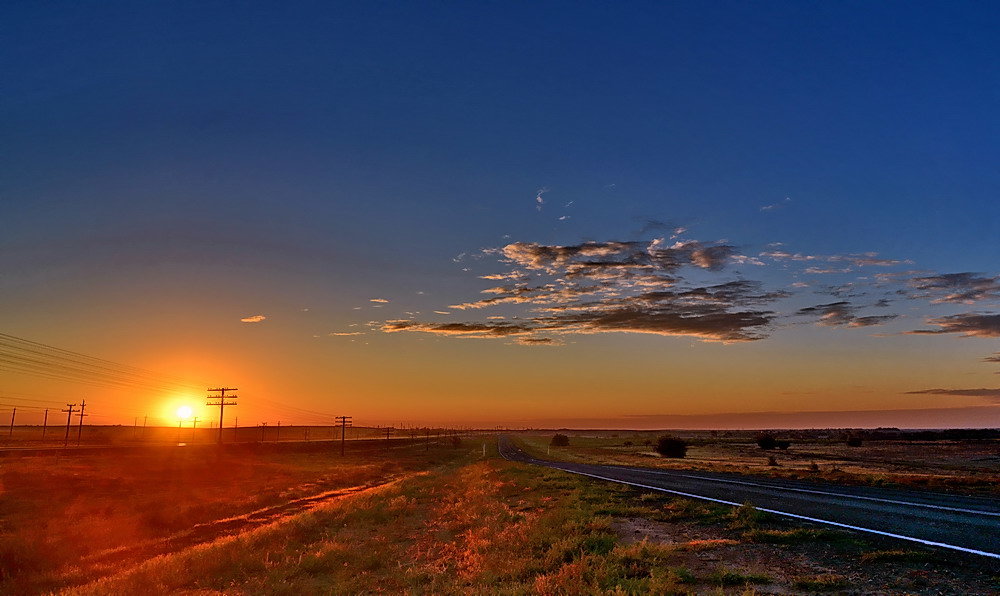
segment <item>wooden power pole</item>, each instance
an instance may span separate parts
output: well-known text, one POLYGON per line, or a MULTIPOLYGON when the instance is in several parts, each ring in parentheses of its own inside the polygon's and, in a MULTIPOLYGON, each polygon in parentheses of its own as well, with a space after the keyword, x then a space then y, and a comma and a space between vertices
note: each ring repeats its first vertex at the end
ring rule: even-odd
POLYGON ((80 446, 82 435, 83 418, 87 415, 84 412, 86 404, 85 400, 86 399, 82 400, 80 409, 77 415, 79 416, 78 435, 77 446, 80 446))
POLYGON ((217 441, 220 445, 223 441, 222 428, 223 430, 224 408, 227 405, 237 406, 235 399, 239 396, 231 395, 227 396, 234 401, 227 401, 226 391, 237 391, 237 388, 231 388, 222 387, 218 388, 210 388, 206 390, 210 393, 219 392, 219 397, 211 395, 207 396, 209 400, 206 405, 211 406, 219 406, 220 410, 218 437, 217 441))
POLYGON ((77 404, 67 404, 67 409, 60 410, 67 413, 67 420, 65 433, 64 440, 64 447, 68 446, 68 440, 71 424, 71 418, 75 410, 74 409, 77 404))
POLYGON ((346 430, 346 426, 352 426, 352 416, 337 416, 335 419, 340 422, 341 429, 342 433, 341 442, 341 456, 345 455, 344 454, 344 450, 346 430))

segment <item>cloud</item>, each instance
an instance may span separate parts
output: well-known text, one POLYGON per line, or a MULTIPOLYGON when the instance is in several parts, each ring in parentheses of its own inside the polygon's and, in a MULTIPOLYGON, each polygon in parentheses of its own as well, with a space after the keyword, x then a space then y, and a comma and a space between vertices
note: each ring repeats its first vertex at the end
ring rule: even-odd
POLYGON ((796 314, 804 316, 819 316, 817 324, 829 327, 867 327, 881 324, 897 317, 899 315, 859 316, 855 315, 859 307, 845 301, 833 302, 835 303, 823 304, 799 309, 796 314))
POLYGON ((1000 337, 1000 314, 984 313, 964 313, 960 314, 928 319, 926 324, 935 325, 939 329, 920 329, 907 332, 908 334, 925 335, 952 333, 960 333, 962 337, 1000 337))
POLYGON ((1000 277, 985 277, 980 274, 967 272, 911 277, 906 284, 915 291, 917 296, 933 298, 933 303, 960 303, 971 304, 978 301, 1000 299, 1000 277))
POLYGON ((369 300, 370 302, 375 303, 383 304, 385 303, 389 303, 390 301, 386 299, 380 298, 374 298, 369 300))
POLYGON ((1000 353, 995 353, 995 354, 988 356, 984 357, 983 360, 985 362, 996 363, 1000 363, 1000 353))
POLYGON ((785 197, 782 201, 760 207, 760 211, 765 212, 772 211, 786 206, 792 202, 792 199, 789 197, 785 197))
POLYGON ((563 342, 553 338, 545 337, 516 337, 514 342, 520 345, 539 346, 555 346, 564 345, 563 342))
POLYGON ((258 323, 264 321, 267 317, 261 314, 257 314, 259 315, 254 315, 241 318, 241 322, 248 323, 258 323))
POLYGON ((488 323, 423 323, 407 320, 391 320, 380 327, 382 331, 390 333, 394 332, 411 331, 453 336, 482 338, 489 337, 505 337, 530 333, 534 330, 529 326, 504 322, 488 323))
MULTIPOLYGON (((927 272, 887 272, 855 277, 834 285, 814 285, 802 280, 802 273, 848 273, 858 268, 895 266, 909 261, 883 258, 874 252, 816 255, 789 251, 774 242, 756 257, 750 256, 725 240, 711 241, 673 237, 686 230, 658 222, 647 222, 647 228, 658 228, 657 236, 623 240, 594 240, 563 244, 516 241, 477 251, 480 256, 491 256, 508 269, 479 277, 494 283, 482 289, 479 298, 447 305, 457 322, 389 321, 382 325, 383 332, 420 332, 447 336, 488 338, 512 337, 526 340, 513 343, 531 344, 530 338, 557 339, 568 334, 638 333, 685 337, 723 343, 756 341, 768 337, 779 323, 789 317, 813 317, 817 325, 833 328, 865 328, 883 324, 901 315, 886 311, 938 286, 970 286, 982 293, 991 288, 996 279, 976 274, 932 282, 927 272), (792 293, 837 296, 832 301, 808 306, 782 307, 792 293), (771 285, 741 277, 750 264, 762 269, 771 285), (519 313, 506 320, 488 311, 502 305, 519 313), (878 308, 877 314, 867 314, 865 310, 878 308), (786 271, 784 280, 773 276, 786 271)), ((1000 336, 1000 315, 974 313, 928 320, 938 328, 908 332, 915 334, 961 333, 967 335, 1000 336)))
POLYGON ((543 195, 550 189, 544 187, 537 190, 535 200, 537 210, 541 211, 545 202, 543 195))
POLYGON ((331 332, 326 335, 335 337, 346 336, 354 336, 363 335, 363 332, 331 332))
POLYGON ((938 388, 934 389, 930 389, 906 392, 906 394, 915 395, 921 394, 932 395, 941 395, 963 397, 983 397, 991 400, 1000 402, 1000 388, 986 388, 964 389, 947 389, 938 388))
MULTIPOLYGON (((842 255, 810 255, 798 253, 792 253, 781 250, 772 250, 759 253, 759 256, 768 258, 778 261, 796 261, 801 262, 818 261, 828 263, 847 263, 849 267, 813 267, 805 271, 809 273, 846 273, 851 271, 853 267, 877 266, 886 267, 910 263, 912 261, 881 258, 874 252, 846 254, 842 255)), ((780 243, 775 243, 771 246, 780 246, 780 243)))

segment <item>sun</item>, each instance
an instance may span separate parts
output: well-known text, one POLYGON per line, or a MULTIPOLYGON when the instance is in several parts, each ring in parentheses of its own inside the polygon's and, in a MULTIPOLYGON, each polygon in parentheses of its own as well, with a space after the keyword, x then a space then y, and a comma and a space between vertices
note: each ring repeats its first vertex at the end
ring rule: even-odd
POLYGON ((179 419, 186 419, 191 417, 193 412, 191 406, 183 405, 177 408, 176 414, 179 419))

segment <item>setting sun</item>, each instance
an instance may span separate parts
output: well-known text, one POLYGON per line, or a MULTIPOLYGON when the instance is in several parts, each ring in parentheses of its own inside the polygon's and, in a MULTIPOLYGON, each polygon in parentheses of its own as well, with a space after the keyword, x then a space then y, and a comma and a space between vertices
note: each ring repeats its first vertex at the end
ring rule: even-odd
POLYGON ((180 419, 186 419, 191 417, 193 412, 191 407, 186 405, 178 407, 176 411, 177 417, 180 419))

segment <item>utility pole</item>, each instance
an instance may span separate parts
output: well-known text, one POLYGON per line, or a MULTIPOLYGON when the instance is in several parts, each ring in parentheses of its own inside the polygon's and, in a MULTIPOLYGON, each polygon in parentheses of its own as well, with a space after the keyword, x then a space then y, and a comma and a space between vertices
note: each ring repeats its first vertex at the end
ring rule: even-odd
POLYGON ((385 430, 386 430, 386 449, 388 450, 390 447, 390 435, 393 429, 393 428, 387 426, 385 430))
POLYGON ((44 411, 43 426, 42 439, 44 440, 46 434, 47 426, 47 421, 49 409, 45 409, 44 411))
POLYGON ((197 423, 199 419, 198 417, 193 417, 192 422, 192 431, 191 440, 193 444, 195 442, 196 428, 197 423))
POLYGON ((233 388, 221 387, 219 388, 210 388, 206 390, 210 393, 218 392, 220 394, 218 397, 210 395, 208 397, 209 401, 205 405, 212 406, 219 406, 220 410, 218 439, 217 440, 220 445, 223 441, 222 433, 223 425, 224 407, 227 405, 238 405, 235 400, 238 396, 232 394, 228 397, 235 401, 226 401, 226 391, 236 391, 239 389, 233 388))
POLYGON ((277 423, 276 432, 276 443, 280 441, 280 434, 281 422, 280 419, 277 423))
POLYGON ((352 416, 337 416, 335 419, 340 422, 341 429, 342 433, 341 440, 341 456, 344 456, 346 429, 347 425, 352 425, 352 416))
POLYGON ((65 435, 64 440, 64 447, 68 446, 68 440, 71 424, 71 417, 74 412, 74 408, 77 404, 67 404, 67 409, 60 410, 63 412, 67 412, 67 419, 65 435))
POLYGON ((78 435, 77 446, 81 446, 80 445, 82 434, 83 419, 87 414, 84 413, 86 403, 84 398, 81 403, 81 407, 78 414, 79 418, 78 435))
POLYGON ((144 424, 143 424, 141 437, 144 438, 148 416, 149 415, 144 415, 144 424))
POLYGON ((261 433, 260 442, 263 443, 264 441, 265 435, 265 431, 267 424, 266 422, 262 422, 261 425, 261 433))
POLYGON ((16 412, 16 407, 14 407, 12 411, 10 427, 9 433, 9 437, 12 437, 16 412))

